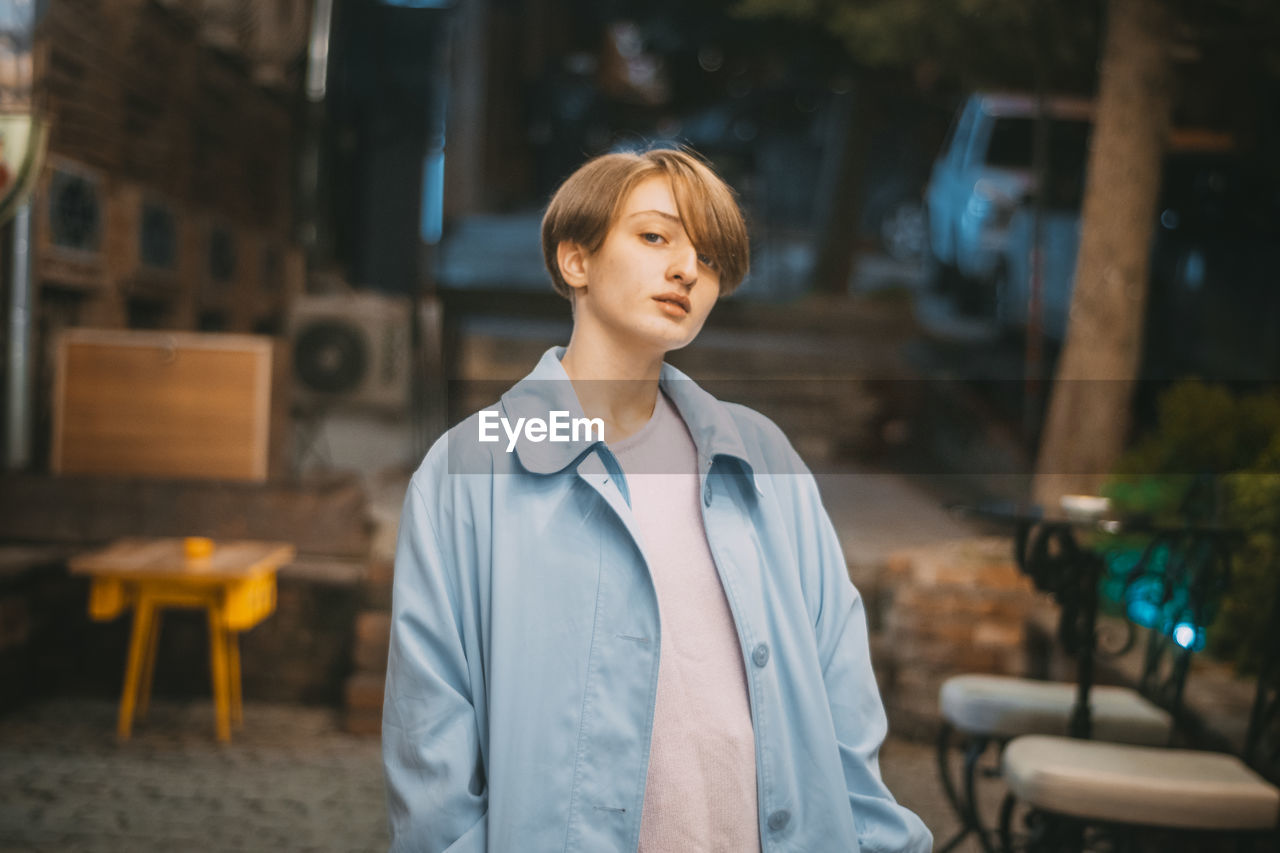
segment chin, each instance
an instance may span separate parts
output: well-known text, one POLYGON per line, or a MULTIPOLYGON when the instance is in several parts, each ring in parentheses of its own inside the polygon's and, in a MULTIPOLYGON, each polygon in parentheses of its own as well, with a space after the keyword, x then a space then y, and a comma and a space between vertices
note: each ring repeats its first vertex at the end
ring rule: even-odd
POLYGON ((668 342, 664 349, 665 352, 670 352, 682 349, 691 344, 695 338, 691 337, 690 338, 680 339, 680 340, 668 342))
POLYGON ((658 322, 624 322, 611 325, 608 337, 612 339, 618 347, 638 354, 647 353, 660 357, 668 352, 685 348, 695 340, 702 326, 694 329, 690 326, 674 323, 665 318, 652 318, 658 322))
POLYGON ((687 328, 667 328, 656 334, 651 333, 647 337, 652 341, 653 346, 664 352, 668 352, 685 348, 696 339, 697 331, 690 334, 687 328))

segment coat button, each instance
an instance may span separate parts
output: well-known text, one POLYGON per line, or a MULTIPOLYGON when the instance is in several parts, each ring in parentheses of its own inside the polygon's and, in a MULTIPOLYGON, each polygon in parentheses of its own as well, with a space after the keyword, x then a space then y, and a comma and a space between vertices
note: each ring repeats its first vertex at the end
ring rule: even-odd
POLYGON ((709 480, 704 487, 703 499, 706 506, 710 506, 712 501, 712 489, 709 480))
POLYGON ((782 830, 788 825, 790 818, 789 810, 779 810, 774 812, 769 816, 767 824, 770 831, 778 832, 782 830))
POLYGON ((755 647, 752 653, 752 661, 759 667, 765 666, 769 659, 770 653, 768 645, 763 642, 755 647))

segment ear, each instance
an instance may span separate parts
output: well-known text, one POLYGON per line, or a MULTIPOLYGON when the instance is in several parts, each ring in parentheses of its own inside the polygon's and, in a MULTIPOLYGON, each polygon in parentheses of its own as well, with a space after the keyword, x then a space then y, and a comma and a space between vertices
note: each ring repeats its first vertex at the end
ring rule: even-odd
POLYGON ((557 262, 562 277, 569 286, 578 289, 586 289, 588 273, 589 254, 585 248, 579 244, 567 241, 563 241, 557 245, 557 262))

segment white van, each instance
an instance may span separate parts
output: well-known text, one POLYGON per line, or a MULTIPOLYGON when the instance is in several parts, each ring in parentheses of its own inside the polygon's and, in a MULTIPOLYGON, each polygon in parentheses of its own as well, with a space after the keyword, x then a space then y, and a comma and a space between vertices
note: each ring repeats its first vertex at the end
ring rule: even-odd
MULTIPOLYGON (((1038 100, 1031 94, 974 93, 965 100, 935 162, 926 191, 928 255, 936 285, 985 300, 974 291, 988 285, 1006 244, 1009 221, 1020 200, 1032 189, 1034 136, 1038 100)), ((1082 166, 1087 156, 1088 140, 1092 128, 1093 102, 1082 98, 1055 96, 1044 101, 1050 119, 1049 144, 1050 171, 1067 172, 1082 166)))

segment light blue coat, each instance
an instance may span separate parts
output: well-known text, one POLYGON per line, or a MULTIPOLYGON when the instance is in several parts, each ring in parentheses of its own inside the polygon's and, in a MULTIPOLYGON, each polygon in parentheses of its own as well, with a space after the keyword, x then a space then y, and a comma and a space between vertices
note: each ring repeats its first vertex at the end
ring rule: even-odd
MULTIPOLYGON (((625 477, 604 442, 560 442, 478 443, 478 416, 472 415, 435 444, 410 482, 401 522, 395 570, 391 642, 383 721, 383 748, 394 851, 636 851, 638 843, 662 637, 657 601, 629 507, 625 477)), ((864 603, 850 582, 839 544, 812 477, 775 424, 743 406, 719 402, 674 368, 663 365, 660 384, 684 419, 697 447, 706 534, 734 618, 746 671, 756 748, 759 831, 764 851, 929 851, 932 837, 917 816, 897 804, 881 780, 877 756, 887 725, 870 663, 864 603)), ((511 422, 561 409, 583 415, 554 347, 528 376, 505 394, 495 408, 511 422)))

